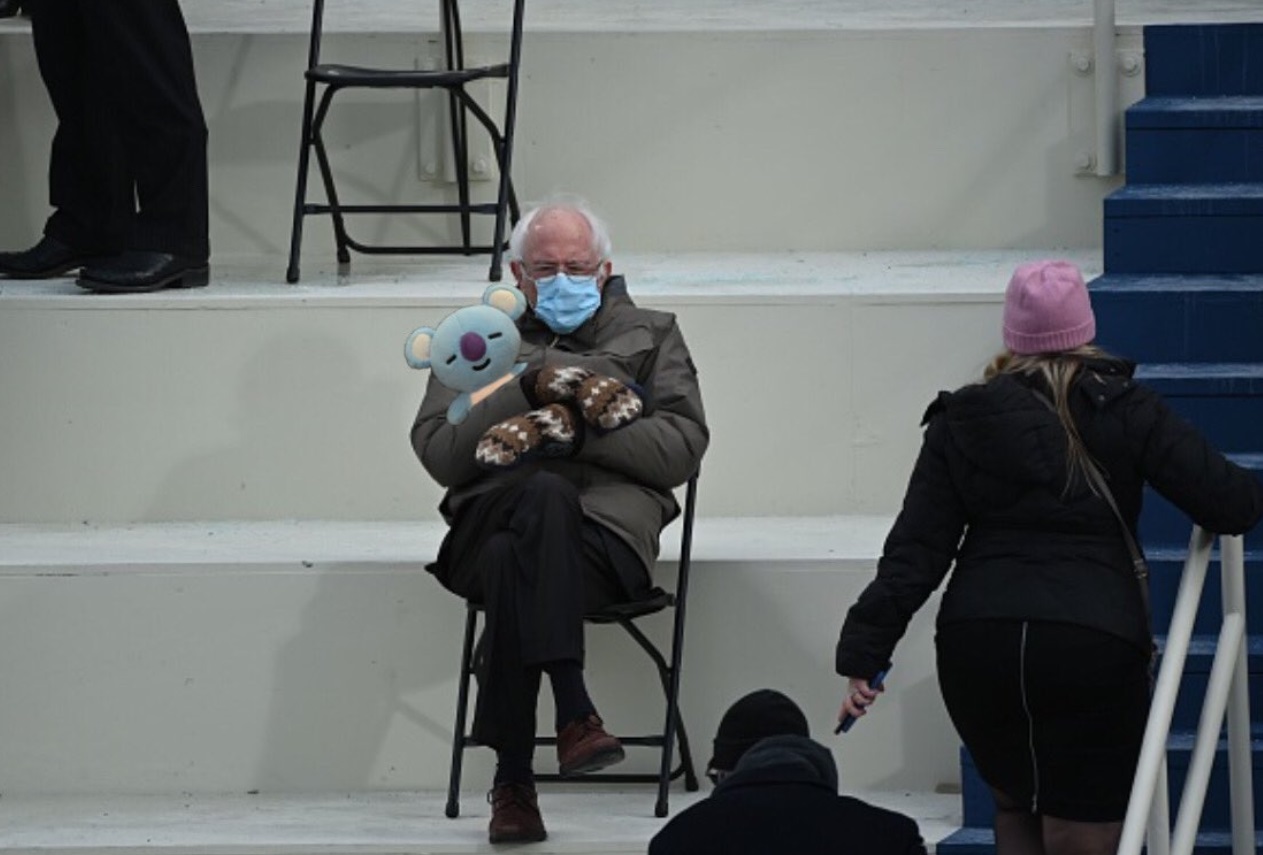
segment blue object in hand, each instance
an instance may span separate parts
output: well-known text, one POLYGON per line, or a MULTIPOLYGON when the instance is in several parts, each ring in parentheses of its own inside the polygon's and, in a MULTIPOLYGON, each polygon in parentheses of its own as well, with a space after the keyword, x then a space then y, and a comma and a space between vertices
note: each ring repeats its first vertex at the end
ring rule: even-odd
MULTIPOLYGON (((856 717, 849 713, 841 719, 834 731, 835 735, 847 732, 856 721, 856 717)), ((869 682, 869 687, 875 690, 881 688, 888 673, 891 666, 888 666, 877 673, 869 682)))

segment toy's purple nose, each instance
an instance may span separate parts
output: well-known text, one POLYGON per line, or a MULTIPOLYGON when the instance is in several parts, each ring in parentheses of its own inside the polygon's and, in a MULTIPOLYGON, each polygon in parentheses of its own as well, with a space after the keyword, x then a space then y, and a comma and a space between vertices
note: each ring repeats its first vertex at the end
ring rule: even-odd
POLYGON ((487 350, 485 341, 482 336, 477 333, 471 331, 463 334, 460 339, 460 351, 462 356, 469 361, 477 361, 483 358, 487 350))

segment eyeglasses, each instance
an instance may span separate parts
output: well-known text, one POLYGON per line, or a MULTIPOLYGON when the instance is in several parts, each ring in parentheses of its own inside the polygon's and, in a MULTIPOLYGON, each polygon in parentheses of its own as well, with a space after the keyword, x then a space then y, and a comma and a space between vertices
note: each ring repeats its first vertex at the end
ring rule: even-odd
POLYGON ((605 260, 600 259, 595 262, 587 262, 569 261, 562 264, 544 262, 536 264, 523 264, 523 270, 527 278, 537 282, 553 278, 562 272, 573 278, 582 278, 594 275, 598 272, 605 260))

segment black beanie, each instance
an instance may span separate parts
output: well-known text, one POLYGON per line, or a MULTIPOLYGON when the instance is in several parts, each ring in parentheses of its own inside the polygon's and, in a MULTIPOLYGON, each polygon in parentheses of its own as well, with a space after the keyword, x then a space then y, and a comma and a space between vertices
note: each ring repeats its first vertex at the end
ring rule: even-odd
POLYGON ((713 756, 707 769, 722 771, 732 771, 743 754, 756 743, 769 736, 782 735, 810 736, 808 722, 803 712, 791 699, 779 692, 769 689, 760 689, 741 698, 730 707, 721 720, 713 744, 713 756))

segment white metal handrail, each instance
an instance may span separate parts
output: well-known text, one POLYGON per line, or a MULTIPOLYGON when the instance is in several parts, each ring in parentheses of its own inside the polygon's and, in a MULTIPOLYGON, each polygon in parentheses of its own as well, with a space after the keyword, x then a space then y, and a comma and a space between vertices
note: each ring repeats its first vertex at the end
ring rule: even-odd
POLYGON ((1254 855, 1254 838, 1245 612, 1244 548, 1241 536, 1221 537, 1220 558, 1224 617, 1173 834, 1169 821, 1166 750, 1177 695, 1214 542, 1214 535, 1194 526, 1162 659, 1117 855, 1139 855, 1147 826, 1149 855, 1191 855, 1225 711, 1227 719, 1233 854, 1254 855))

